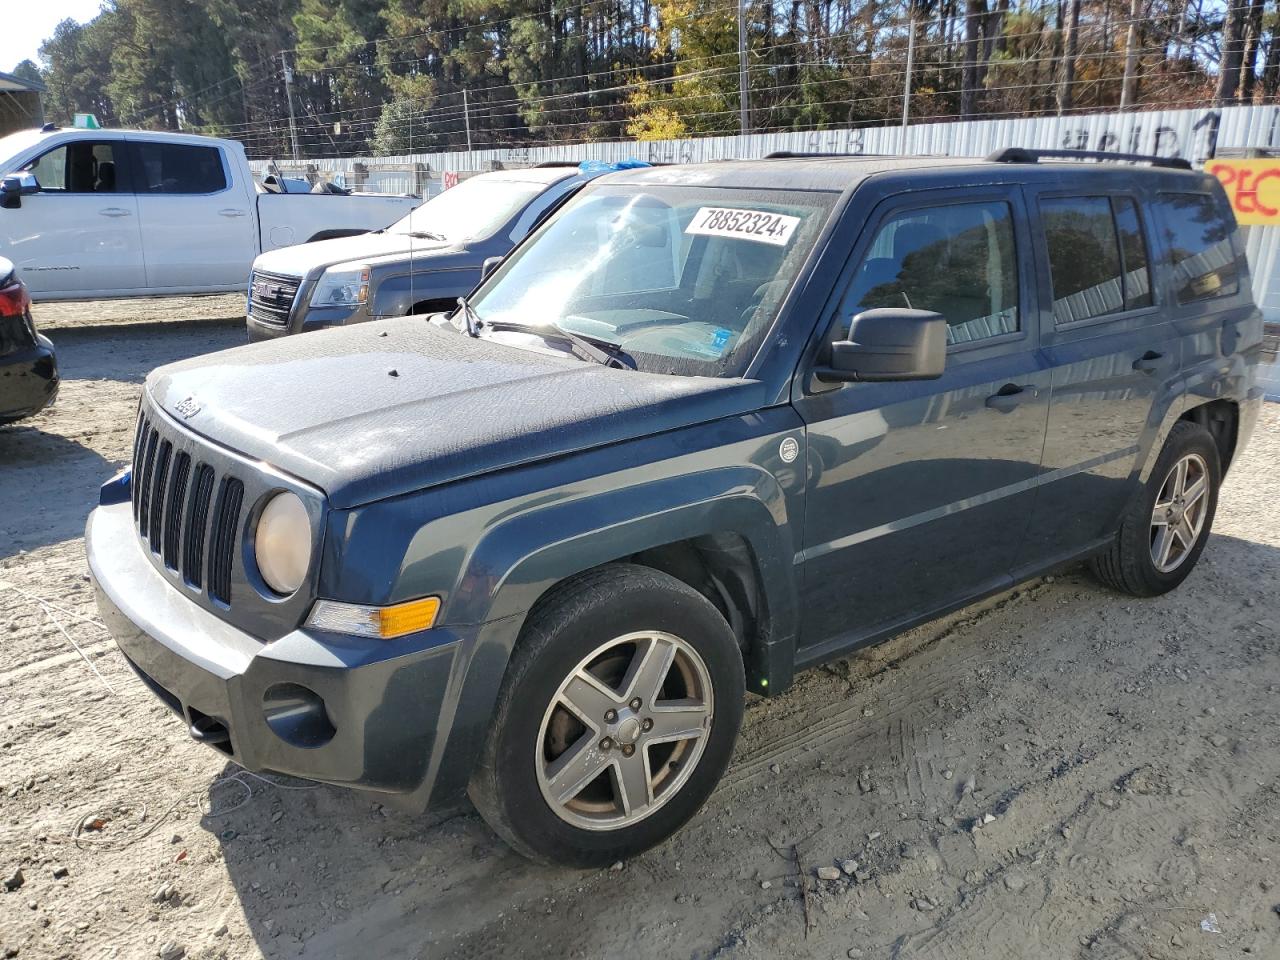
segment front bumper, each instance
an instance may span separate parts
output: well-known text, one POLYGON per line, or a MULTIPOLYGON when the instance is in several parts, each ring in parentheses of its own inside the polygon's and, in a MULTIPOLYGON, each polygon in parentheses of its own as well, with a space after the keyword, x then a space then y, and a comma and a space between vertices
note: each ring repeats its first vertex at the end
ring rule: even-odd
POLYGON ((308 282, 300 292, 286 324, 276 324, 265 321, 251 314, 246 314, 246 327, 249 343, 309 332, 328 327, 347 325, 371 319, 365 307, 349 310, 342 308, 312 308, 304 301, 314 283, 308 282))
POLYGON ((386 793, 412 810, 451 800, 464 789, 479 748, 501 672, 495 678, 472 666, 494 661, 485 651, 511 648, 513 625, 504 621, 460 630, 438 628, 392 641, 372 641, 299 629, 267 644, 243 632, 192 602, 156 571, 133 527, 130 502, 102 505, 90 515, 86 535, 89 565, 101 614, 124 656, 147 685, 182 718, 194 737, 210 743, 243 767, 386 793))
POLYGON ((40 412, 55 401, 60 382, 53 343, 38 333, 35 345, 15 353, 0 356, 0 423, 11 422, 40 412))

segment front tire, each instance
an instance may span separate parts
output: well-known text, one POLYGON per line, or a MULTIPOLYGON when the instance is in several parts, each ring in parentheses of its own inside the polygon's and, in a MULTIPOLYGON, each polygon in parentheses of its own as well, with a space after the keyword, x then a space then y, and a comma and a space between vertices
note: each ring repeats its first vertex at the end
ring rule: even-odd
POLYGON ((741 722, 744 693, 743 662, 734 634, 721 614, 706 598, 676 578, 639 565, 615 564, 566 581, 535 606, 518 643, 499 694, 495 717, 468 794, 489 825, 519 852, 535 860, 577 867, 599 867, 648 849, 677 831, 701 806, 724 774, 741 722))
POLYGON ((1146 484, 1127 510, 1113 544, 1090 561, 1091 570, 1101 582, 1114 589, 1140 597, 1156 596, 1174 589, 1190 574, 1205 546, 1216 511, 1221 475, 1219 451, 1212 437, 1204 427, 1188 420, 1175 423, 1146 484))

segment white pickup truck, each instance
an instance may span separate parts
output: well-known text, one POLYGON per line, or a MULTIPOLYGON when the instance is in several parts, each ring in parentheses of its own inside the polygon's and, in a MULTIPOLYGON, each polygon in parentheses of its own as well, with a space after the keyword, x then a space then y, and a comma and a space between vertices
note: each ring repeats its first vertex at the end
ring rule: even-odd
POLYGON ((422 202, 418 197, 274 193, 256 183, 240 142, 192 135, 115 129, 59 129, 48 126, 0 137, 0 255, 14 261, 36 300, 74 299, 245 291, 251 263, 260 252, 313 240, 353 235, 388 226, 422 202))

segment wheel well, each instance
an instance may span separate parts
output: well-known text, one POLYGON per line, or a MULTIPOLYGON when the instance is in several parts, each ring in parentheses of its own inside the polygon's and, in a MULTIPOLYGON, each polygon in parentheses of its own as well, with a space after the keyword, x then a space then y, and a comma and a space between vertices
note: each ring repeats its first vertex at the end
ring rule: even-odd
POLYGON ((1239 416, 1238 404, 1233 401, 1222 399, 1205 403, 1185 412, 1179 419, 1196 423, 1205 427, 1213 438, 1218 448, 1223 475, 1225 475, 1233 457, 1236 445, 1239 416))
POLYGON ((416 315, 449 312, 457 308, 457 298, 436 298, 416 301, 406 315, 416 315))
POLYGON ((703 595, 717 608, 733 631, 746 660, 753 647, 767 639, 769 629, 768 612, 754 553, 744 538, 731 532, 696 537, 655 547, 611 561, 633 563, 663 572, 683 582, 703 595))

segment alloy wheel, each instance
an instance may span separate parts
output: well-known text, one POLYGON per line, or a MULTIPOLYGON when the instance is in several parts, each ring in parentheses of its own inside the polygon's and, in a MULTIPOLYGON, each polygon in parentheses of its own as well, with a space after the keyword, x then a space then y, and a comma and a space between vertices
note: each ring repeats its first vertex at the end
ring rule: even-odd
POLYGON ((536 772, 541 794, 557 816, 575 826, 592 830, 613 830, 629 826, 652 814, 677 793, 698 764, 709 736, 714 706, 712 685, 705 661, 689 643, 669 633, 646 631, 619 636, 599 646, 568 673, 545 711, 536 743, 536 772))
POLYGON ((1191 453, 1179 459, 1168 473, 1158 492, 1151 517, 1151 558, 1156 570, 1165 574, 1173 572, 1188 558, 1202 532, 1209 504, 1208 496, 1210 476, 1206 462, 1199 454, 1191 453))

